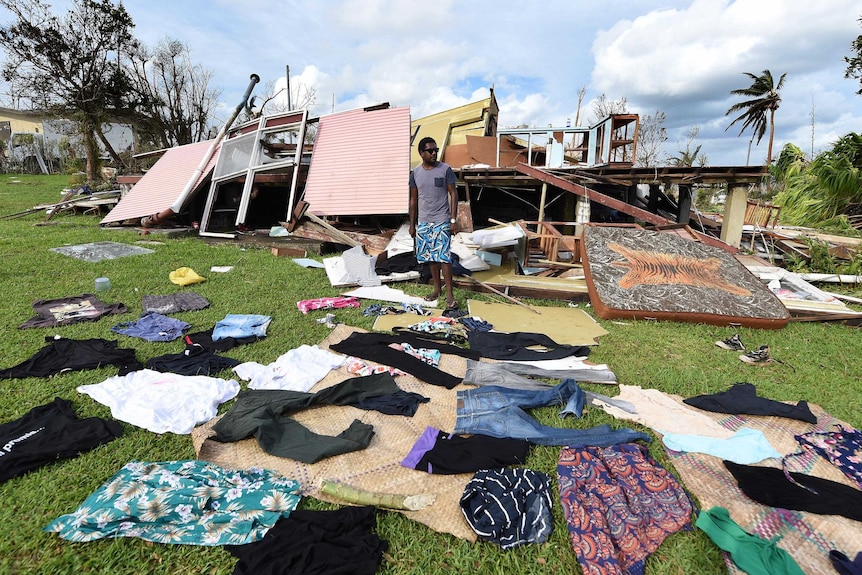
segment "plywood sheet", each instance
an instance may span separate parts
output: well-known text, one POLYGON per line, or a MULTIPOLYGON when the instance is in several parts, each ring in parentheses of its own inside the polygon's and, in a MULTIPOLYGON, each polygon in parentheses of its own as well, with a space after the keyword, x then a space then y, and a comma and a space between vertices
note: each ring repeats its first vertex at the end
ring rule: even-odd
POLYGON ((597 345, 596 339, 608 333, 588 314, 579 308, 559 307, 543 307, 531 306, 540 313, 535 313, 529 309, 515 304, 488 302, 468 299, 468 311, 473 316, 478 316, 493 325, 495 331, 543 333, 558 343, 572 345, 597 345))

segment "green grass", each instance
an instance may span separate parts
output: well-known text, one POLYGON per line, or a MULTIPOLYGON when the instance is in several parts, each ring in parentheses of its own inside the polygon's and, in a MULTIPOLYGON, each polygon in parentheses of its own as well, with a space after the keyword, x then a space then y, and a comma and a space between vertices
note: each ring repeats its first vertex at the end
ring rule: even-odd
MULTIPOLYGON (((0 326, 0 367, 10 367, 28 358, 44 345, 44 337, 56 333, 69 338, 111 337, 110 325, 137 317, 143 295, 169 293, 176 289, 167 277, 171 270, 187 265, 209 280, 193 288, 213 304, 207 310, 175 314, 198 330, 211 327, 227 313, 265 314, 274 317, 265 340, 229 351, 231 357, 268 363, 292 348, 321 341, 330 331, 297 311, 296 300, 337 295, 320 269, 304 269, 285 258, 274 258, 268 250, 247 248, 229 243, 211 245, 196 237, 170 239, 152 235, 142 238, 133 231, 101 229, 96 216, 58 214, 43 226, 44 212, 15 219, 0 219, 0 244, 2 248, 0 326), (18 330, 17 326, 32 316, 32 301, 92 292, 95 277, 109 276, 113 287, 102 300, 127 304, 130 314, 53 329, 18 330), (135 242, 158 241, 154 253, 91 264, 51 252, 50 248, 96 241, 135 242), (228 275, 208 272, 213 265, 235 265, 228 275)), ((623 383, 651 387, 687 396, 721 391, 742 380, 756 384, 762 395, 781 400, 809 400, 856 427, 862 426, 862 368, 858 359, 860 331, 837 324, 797 323, 777 331, 739 330, 746 345, 770 344, 773 355, 786 363, 759 368, 742 364, 733 353, 718 349, 712 342, 732 335, 731 328, 673 323, 599 321, 610 333, 601 339, 591 358, 608 364, 623 383)), ((53 464, 0 485, 0 573, 97 573, 230 574, 236 561, 220 548, 158 545, 135 539, 69 543, 41 530, 49 521, 74 509, 121 466, 131 460, 157 461, 195 457, 189 436, 159 435, 125 424, 122 438, 78 458, 53 464)), ((536 573, 541 575, 580 573, 559 505, 555 506, 555 531, 547 543, 504 552, 487 543, 472 544, 431 530, 396 513, 381 512, 377 530, 391 545, 379 573, 390 575, 453 573, 536 573)), ((71 400, 80 416, 110 417, 109 409, 76 392, 78 385, 97 383, 116 373, 115 367, 60 375, 47 379, 0 380, 0 421, 9 421, 58 396, 71 400)), ((647 574, 725 573, 719 550, 698 530, 672 535, 648 561, 647 574)), ((21 211, 38 204, 58 202, 67 181, 64 176, 0 176, 0 216, 21 211)), ((139 360, 182 350, 181 342, 150 344, 134 338, 122 338, 122 346, 137 348, 139 360)), ((527 464, 554 477, 558 448, 534 447, 527 464)), ((369 330, 373 321, 358 310, 338 310, 338 320, 369 330)), ((563 424, 584 427, 614 421, 598 409, 588 409, 584 419, 563 424)), ((561 425, 554 408, 533 411, 544 424, 561 425)), ((649 449, 658 460, 669 466, 658 440, 649 449)), ((399 284, 408 293, 425 294, 427 286, 399 284)), ((615 387, 587 385, 589 389, 613 395, 615 387)), ((303 508, 328 508, 327 504, 304 499, 303 508)), ((532 305, 563 305, 559 302, 533 300, 532 305)), ((458 300, 464 302, 469 294, 457 291, 458 300)))

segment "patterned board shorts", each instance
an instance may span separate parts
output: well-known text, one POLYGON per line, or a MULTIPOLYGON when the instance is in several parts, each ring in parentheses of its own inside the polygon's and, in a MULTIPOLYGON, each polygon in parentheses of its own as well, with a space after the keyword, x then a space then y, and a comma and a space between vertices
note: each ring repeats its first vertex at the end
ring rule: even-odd
POLYGON ((430 262, 437 263, 451 263, 451 231, 449 222, 439 223, 420 223, 416 226, 415 247, 417 262, 422 263, 430 262))

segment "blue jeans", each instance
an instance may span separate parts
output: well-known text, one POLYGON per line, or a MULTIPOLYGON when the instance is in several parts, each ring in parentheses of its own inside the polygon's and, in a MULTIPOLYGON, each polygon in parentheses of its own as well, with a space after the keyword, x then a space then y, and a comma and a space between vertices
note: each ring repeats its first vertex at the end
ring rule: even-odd
POLYGON ((237 338, 254 337, 265 337, 267 329, 271 321, 271 316, 251 314, 227 314, 224 319, 218 322, 214 328, 212 338, 215 341, 229 337, 237 338))
POLYGON ((626 428, 613 430, 606 424, 587 429, 576 429, 556 428, 543 425, 527 414, 524 409, 553 405, 566 405, 565 411, 579 409, 575 402, 583 401, 579 386, 573 379, 565 379, 562 383, 544 390, 523 390, 492 386, 487 386, 458 392, 457 415, 454 434, 482 434, 494 437, 524 439, 536 445, 570 446, 575 447, 587 446, 606 447, 614 444, 631 442, 638 439, 651 442, 649 435, 626 428))

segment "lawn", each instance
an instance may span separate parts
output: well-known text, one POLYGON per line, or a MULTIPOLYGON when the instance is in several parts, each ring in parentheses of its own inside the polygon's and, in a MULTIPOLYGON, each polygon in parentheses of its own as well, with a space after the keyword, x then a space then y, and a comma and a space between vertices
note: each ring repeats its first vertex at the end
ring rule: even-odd
MULTIPOLYGON (((297 300, 338 295, 320 269, 305 269, 267 251, 231 243, 209 244, 196 237, 169 238, 156 235, 142 237, 132 230, 102 229, 97 216, 58 214, 46 223, 44 211, 13 219, 0 219, 3 265, 0 269, 0 330, 0 367, 9 367, 29 358, 44 345, 46 336, 114 339, 109 326, 138 317, 142 295, 170 293, 177 289, 168 279, 169 272, 186 265, 209 279, 193 289, 213 304, 206 310, 174 314, 197 330, 210 328, 227 313, 265 314, 274 318, 265 339, 253 345, 238 347, 226 354, 239 360, 269 363, 288 350, 325 339, 329 329, 297 311, 297 300), (108 303, 124 302, 130 314, 53 329, 18 330, 17 326, 32 316, 32 301, 92 292, 95 278, 105 276, 111 279, 112 289, 101 298, 108 303), (96 241, 141 242, 155 253, 90 263, 51 252, 50 248, 96 241), (211 266, 235 266, 229 274, 209 273, 211 266)), ((862 331, 834 323, 793 323, 781 330, 738 330, 747 345, 767 344, 783 363, 762 367, 748 366, 713 343, 732 335, 732 329, 696 324, 599 321, 609 334, 602 337, 591 359, 608 364, 622 382, 687 396, 723 391, 736 381, 754 382, 762 396, 789 401, 805 399, 857 427, 862 426, 862 369, 858 356, 862 331)), ((85 498, 128 461, 158 461, 195 458, 190 436, 160 435, 125 424, 123 437, 77 458, 55 463, 0 485, 0 573, 97 573, 230 574, 236 561, 223 549, 154 544, 135 539, 115 539, 73 544, 41 529, 57 516, 72 512, 85 498)), ((561 574, 580 573, 559 505, 555 507, 555 530, 548 543, 503 551, 488 543, 469 543, 431 530, 396 513, 380 512, 377 531, 391 546, 378 573, 389 575, 449 573, 561 574)), ((56 397, 69 398, 80 416, 111 417, 108 409, 76 391, 78 385, 98 383, 117 373, 113 367, 43 378, 0 380, 0 422, 9 421, 56 397)), ((702 532, 695 530, 672 535, 647 562, 647 574, 726 573, 719 551, 702 532)), ((59 200, 66 176, 0 176, 0 217, 59 200)), ((584 420, 560 422, 553 407, 533 411, 544 424, 586 427, 614 421, 598 409, 588 408, 584 420)), ((139 360, 183 350, 181 341, 155 344, 121 336, 123 347, 135 347, 139 360)), ((554 477, 559 448, 533 447, 527 464, 554 477)), ((373 320, 352 309, 337 311, 339 321, 369 330, 373 320)), ((396 286, 416 295, 428 292, 428 287, 410 283, 396 286)), ((649 449, 658 460, 669 465, 658 440, 649 449)), ((584 385, 588 389, 614 396, 614 387, 584 385)), ((326 509, 329 505, 304 499, 303 508, 326 509)), ((530 300, 533 305, 560 305, 564 302, 530 300)), ((457 298, 463 303, 469 294, 457 290, 457 298)))

